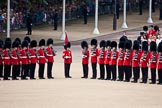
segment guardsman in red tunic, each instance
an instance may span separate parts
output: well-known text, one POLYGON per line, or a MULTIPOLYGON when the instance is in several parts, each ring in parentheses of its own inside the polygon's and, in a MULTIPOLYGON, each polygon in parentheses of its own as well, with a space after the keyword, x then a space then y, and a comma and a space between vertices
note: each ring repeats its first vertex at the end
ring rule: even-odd
POLYGON ((64 45, 64 49, 65 49, 63 52, 62 58, 64 59, 64 64, 65 74, 65 78, 72 78, 70 75, 70 66, 72 62, 72 53, 70 49, 71 45, 70 41, 69 43, 68 41, 67 45, 64 45))
POLYGON ((124 60, 123 64, 124 68, 125 78, 125 82, 129 82, 131 77, 132 69, 131 65, 132 57, 132 50, 131 49, 132 45, 130 41, 128 41, 130 40, 126 41, 125 46, 124 60))
POLYGON ((157 60, 158 56, 157 58, 157 51, 156 53, 157 47, 156 42, 152 41, 150 44, 150 63, 151 77, 151 81, 153 81, 149 84, 155 84, 156 82, 156 72, 157 60))
POLYGON ((5 41, 4 50, 3 55, 4 69, 4 75, 3 79, 6 80, 10 80, 8 78, 10 74, 11 68, 11 55, 12 57, 10 50, 11 46, 11 42, 9 41, 5 41))
POLYGON ((158 71, 158 77, 159 81, 158 84, 162 84, 162 42, 160 42, 158 46, 158 63, 157 67, 158 71))
MULTIPOLYGON (((17 38, 13 41, 17 41, 19 43, 19 47, 17 49, 17 53, 20 57, 21 46, 21 42, 20 38, 17 38)), ((20 73, 21 68, 21 64, 20 63, 21 59, 19 57, 19 62, 17 74, 17 77, 19 77, 21 72, 20 73)))
POLYGON ((134 81, 131 82, 136 83, 137 83, 140 76, 140 62, 141 54, 141 50, 139 50, 139 46, 140 48, 139 44, 140 44, 138 40, 135 40, 134 42, 133 49, 132 58, 133 56, 132 63, 133 73, 134 77, 134 81))
POLYGON ((152 25, 149 26, 149 31, 148 32, 149 38, 153 38, 151 37, 154 36, 156 33, 155 29, 154 31, 154 26, 152 25))
POLYGON ((81 45, 82 49, 82 61, 83 73, 83 77, 80 78, 88 78, 88 71, 89 57, 88 44, 86 41, 82 41, 81 45))
POLYGON ((46 52, 47 50, 46 60, 47 58, 47 75, 48 79, 54 79, 54 77, 52 77, 52 69, 54 61, 54 57, 56 54, 56 52, 53 47, 53 40, 52 39, 48 39, 47 42, 48 48, 47 46, 46 52))
POLYGON ((38 53, 36 49, 37 45, 37 41, 36 40, 32 40, 30 44, 30 51, 29 49, 30 56, 30 60, 29 58, 30 64, 30 79, 34 80, 35 78, 35 70, 38 56, 38 53))
POLYGON ((19 67, 19 59, 20 55, 17 54, 17 48, 19 47, 19 43, 16 41, 14 41, 12 45, 13 50, 12 50, 11 54, 12 52, 11 64, 12 62, 12 80, 18 80, 17 77, 18 67, 19 69, 18 65, 19 67))
POLYGON ((107 40, 106 45, 105 58, 104 63, 106 67, 106 71, 107 75, 106 80, 110 80, 111 78, 111 74, 110 63, 109 65, 110 61, 110 57, 111 47, 111 41, 109 40, 107 40))
POLYGON ((3 61, 2 57, 3 53, 3 42, 4 41, 0 40, 0 77, 3 77, 3 61))
POLYGON ((119 44, 119 49, 118 62, 118 77, 119 77, 118 81, 123 81, 124 75, 124 71, 123 70, 124 66, 123 68, 124 56, 124 46, 125 42, 124 41, 120 41, 119 44))
POLYGON ((115 81, 116 79, 116 75, 117 77, 116 72, 116 67, 118 56, 117 46, 117 42, 116 41, 112 41, 111 44, 111 49, 110 58, 111 56, 110 60, 110 64, 112 76, 112 80, 115 81))
POLYGON ((91 42, 90 56, 91 58, 92 71, 92 75, 91 79, 96 79, 97 75, 97 59, 98 53, 97 44, 97 40, 96 39, 92 39, 91 42))
MULTIPOLYGON (((143 26, 143 29, 145 36, 143 36, 143 38, 148 40, 150 37, 149 38, 148 26, 143 26)), ((142 33, 142 32, 141 31, 141 33, 142 33)))
POLYGON ((100 43, 100 50, 98 52, 99 56, 98 57, 98 63, 100 67, 100 78, 97 79, 101 80, 104 80, 105 78, 105 70, 104 66, 105 54, 105 48, 106 44, 105 40, 102 40, 100 43))
POLYGON ((29 54, 27 50, 28 45, 28 41, 24 40, 22 43, 22 50, 20 51, 21 61, 22 66, 21 75, 21 79, 23 80, 27 80, 27 78, 26 78, 28 74, 29 70, 29 54))
POLYGON ((39 79, 45 79, 44 76, 44 71, 46 60, 45 56, 47 53, 44 47, 45 47, 45 40, 43 39, 42 38, 39 42, 39 46, 40 48, 38 50, 39 59, 38 60, 39 66, 38 73, 39 79))
POLYGON ((142 43, 142 52, 140 61, 140 65, 142 73, 142 82, 140 83, 147 83, 148 75, 148 69, 149 57, 148 44, 148 43, 149 42, 145 41, 143 42, 142 43))

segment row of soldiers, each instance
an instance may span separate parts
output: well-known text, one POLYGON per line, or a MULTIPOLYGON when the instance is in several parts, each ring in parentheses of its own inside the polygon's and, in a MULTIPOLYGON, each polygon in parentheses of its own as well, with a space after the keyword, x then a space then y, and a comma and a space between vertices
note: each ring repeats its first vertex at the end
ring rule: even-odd
POLYGON ((100 48, 97 48, 97 40, 92 38, 91 43, 91 47, 88 51, 88 44, 85 40, 81 43, 82 51, 83 77, 81 78, 88 78, 88 70, 89 58, 90 58, 92 69, 92 75, 91 79, 96 79, 97 77, 97 64, 99 64, 100 72, 100 76, 98 79, 102 80, 106 79, 107 80, 111 80, 115 81, 116 80, 121 81, 130 82, 131 78, 135 79, 131 82, 136 83, 137 83, 140 77, 140 72, 142 72, 142 79, 141 83, 147 83, 148 79, 148 71, 150 67, 151 75, 151 80, 150 84, 155 84, 156 82, 156 72, 158 69, 158 77, 159 83, 157 84, 162 84, 162 42, 160 42, 158 46, 157 46, 156 42, 152 41, 150 44, 150 48, 147 40, 142 42, 142 47, 140 47, 140 44, 138 40, 134 40, 134 43, 125 36, 122 36, 119 41, 118 45, 116 41, 104 40, 100 41, 100 48), (118 46, 118 51, 117 49, 118 46))
POLYGON ((0 77, 3 77, 4 80, 9 80, 9 78, 7 78, 11 76, 11 67, 12 69, 12 79, 14 80, 18 80, 17 76, 21 76, 22 81, 28 79, 25 77, 29 76, 31 80, 32 79, 35 79, 34 75, 35 75, 36 62, 37 63, 39 64, 38 74, 40 79, 44 79, 44 71, 46 61, 47 63, 47 76, 49 79, 53 79, 55 77, 52 77, 52 68, 54 60, 54 56, 56 55, 56 51, 53 48, 53 41, 52 39, 48 39, 47 42, 47 48, 45 48, 45 40, 43 39, 42 38, 39 42, 39 49, 35 48, 37 47, 37 42, 38 41, 34 40, 31 41, 29 37, 25 37, 22 43, 21 44, 21 40, 18 38, 16 38, 12 43, 10 38, 6 38, 4 44, 2 40, 0 40, 0 77), (12 49, 11 47, 12 45, 12 49))

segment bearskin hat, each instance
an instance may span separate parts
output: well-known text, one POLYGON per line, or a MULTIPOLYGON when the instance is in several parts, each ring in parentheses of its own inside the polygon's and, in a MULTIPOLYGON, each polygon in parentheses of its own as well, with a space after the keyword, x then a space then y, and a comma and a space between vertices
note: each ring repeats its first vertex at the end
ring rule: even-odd
POLYGON ((45 46, 45 40, 43 39, 42 38, 39 42, 39 46, 45 46))
POLYGON ((97 40, 96 39, 92 39, 91 41, 91 45, 93 45, 97 46, 97 40))
POLYGON ((49 38, 47 41, 47 45, 53 44, 53 39, 49 38))
POLYGON ((141 43, 137 40, 134 40, 133 44, 139 44, 141 43))
POLYGON ((154 30, 157 31, 159 31, 159 27, 156 25, 155 27, 154 25, 154 30))
POLYGON ((15 38, 17 39, 13 40, 19 42, 20 45, 21 43, 21 39, 19 38, 15 38))
POLYGON ((26 40, 25 39, 22 43, 22 48, 27 47, 28 47, 28 41, 26 40))
POLYGON ((81 44, 82 49, 84 49, 84 47, 88 48, 88 43, 86 41, 82 41, 81 44))
POLYGON ((116 41, 112 41, 111 44, 111 48, 115 47, 116 49, 117 45, 117 42, 116 41))
POLYGON ((106 47, 111 46, 111 41, 109 40, 107 40, 106 45, 106 47))
POLYGON ((148 26, 143 26, 143 30, 146 31, 148 31, 148 26))
POLYGON ((132 42, 129 40, 125 42, 125 49, 131 49, 132 45, 132 42))
POLYGON ((158 46, 158 52, 162 52, 162 42, 160 42, 158 46))
POLYGON ((150 51, 156 51, 157 49, 157 47, 156 42, 152 41, 150 44, 150 51))
POLYGON ((142 37, 145 33, 144 32, 140 32, 140 34, 142 37))
POLYGON ((7 41, 11 43, 12 43, 12 40, 10 38, 6 38, 5 41, 6 42, 7 41))
POLYGON ((11 42, 10 41, 6 41, 4 47, 4 49, 9 48, 10 50, 11 46, 11 42))
POLYGON ((105 40, 102 40, 100 43, 100 48, 103 47, 105 48, 106 44, 105 40))
POLYGON ((29 44, 31 41, 31 40, 29 36, 27 36, 23 39, 26 40, 29 44))
POLYGON ((147 41, 143 41, 142 44, 142 51, 148 51, 148 42, 147 41))
POLYGON ((124 49, 124 44, 126 43, 122 41, 120 42, 119 43, 118 47, 124 49))
POLYGON ((119 40, 119 44, 122 40, 124 42, 128 40, 127 36, 125 36, 123 35, 119 40))
POLYGON ((67 45, 64 45, 64 49, 70 48, 71 47, 71 43, 69 42, 68 41, 67 45))
POLYGON ((3 42, 0 38, 0 48, 3 48, 3 42))
POLYGON ((19 42, 18 41, 14 41, 12 44, 12 48, 19 47, 19 42))
POLYGON ((32 48, 37 46, 37 41, 36 40, 32 40, 30 44, 31 49, 32 48))
POLYGON ((133 46, 133 50, 139 50, 139 45, 138 41, 135 40, 133 46))

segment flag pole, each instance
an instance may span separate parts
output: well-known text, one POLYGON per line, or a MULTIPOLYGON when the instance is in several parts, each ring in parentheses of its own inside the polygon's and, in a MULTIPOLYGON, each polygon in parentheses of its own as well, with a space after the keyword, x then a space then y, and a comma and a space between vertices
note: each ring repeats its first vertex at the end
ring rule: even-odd
POLYGON ((126 21, 126 0, 124 0, 124 4, 123 15, 123 21, 122 28, 124 29, 128 28, 126 21))
POLYGON ((149 19, 148 17, 147 23, 153 23, 152 16, 152 0, 149 0, 149 19))
POLYGON ((94 34, 100 34, 98 27, 98 0, 96 0, 96 1, 95 5, 96 3, 95 10, 95 27, 93 33, 94 34))
POLYGON ((63 0, 63 6, 62 19, 62 33, 60 37, 60 40, 65 40, 65 10, 66 0, 63 0))
POLYGON ((10 38, 10 0, 8 0, 7 3, 7 38, 10 38))

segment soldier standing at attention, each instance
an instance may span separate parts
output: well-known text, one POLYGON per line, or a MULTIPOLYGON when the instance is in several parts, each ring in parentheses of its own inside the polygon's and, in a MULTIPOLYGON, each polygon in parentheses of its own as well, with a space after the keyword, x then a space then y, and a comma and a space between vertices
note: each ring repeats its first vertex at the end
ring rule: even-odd
POLYGON ((81 43, 82 51, 82 59, 83 73, 83 77, 80 78, 88 78, 88 62, 89 64, 88 60, 89 62, 89 57, 88 44, 86 41, 84 41, 81 43))
POLYGON ((139 0, 139 15, 142 15, 143 13, 143 0, 139 0))
POLYGON ((58 22, 58 13, 56 9, 53 15, 54 26, 54 30, 57 30, 58 22))
POLYGON ((44 76, 44 71, 46 60, 45 56, 46 56, 47 53, 44 47, 45 47, 45 40, 43 39, 42 38, 39 42, 39 46, 40 48, 38 50, 39 59, 38 60, 39 66, 38 73, 39 79, 45 79, 44 76))
POLYGON ((26 22, 27 30, 27 34, 25 35, 32 35, 32 19, 30 13, 29 15, 28 13, 26 22))
POLYGON ((97 40, 96 39, 92 39, 91 42, 91 46, 90 53, 91 59, 92 71, 92 75, 91 79, 96 79, 97 75, 97 59, 98 53, 97 44, 97 40))
POLYGON ((48 39, 47 42, 47 46, 48 46, 46 50, 47 52, 46 58, 47 60, 47 75, 48 79, 54 79, 54 77, 52 77, 52 70, 54 59, 54 55, 55 57, 56 53, 53 48, 53 40, 52 39, 48 39))
POLYGON ((157 84, 162 84, 162 42, 160 42, 158 48, 158 66, 157 64, 158 71, 158 75, 159 83, 157 84))
POLYGON ((63 52, 62 58, 64 59, 64 68, 65 72, 64 70, 65 74, 65 78, 72 78, 70 75, 70 66, 72 62, 72 53, 70 49, 71 45, 71 44, 69 41, 68 43, 64 45, 64 49, 65 49, 63 52))

